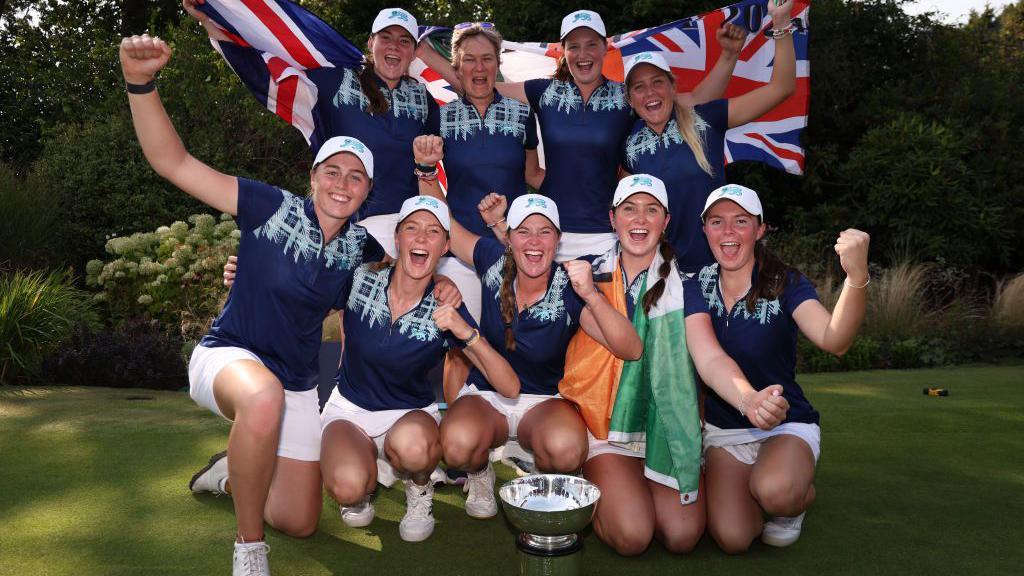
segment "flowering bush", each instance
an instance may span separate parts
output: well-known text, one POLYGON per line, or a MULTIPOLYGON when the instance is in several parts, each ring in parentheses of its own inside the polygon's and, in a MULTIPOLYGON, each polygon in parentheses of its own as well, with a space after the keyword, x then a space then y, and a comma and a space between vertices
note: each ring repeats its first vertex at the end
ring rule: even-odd
POLYGON ((128 237, 113 237, 106 243, 105 251, 115 258, 108 262, 93 260, 87 264, 87 284, 101 289, 94 297, 106 311, 111 322, 117 326, 129 319, 144 317, 155 319, 165 326, 180 327, 180 335, 187 340, 197 339, 218 311, 226 291, 221 282, 222 267, 228 256, 235 253, 241 234, 230 215, 222 215, 219 221, 208 213, 188 217, 189 223, 178 221, 169 226, 162 226, 154 232, 133 234, 128 237))

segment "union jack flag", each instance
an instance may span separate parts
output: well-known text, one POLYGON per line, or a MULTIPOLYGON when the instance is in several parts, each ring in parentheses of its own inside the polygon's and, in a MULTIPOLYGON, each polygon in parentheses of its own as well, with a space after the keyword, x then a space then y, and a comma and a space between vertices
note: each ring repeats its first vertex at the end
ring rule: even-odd
MULTIPOLYGON (((357 67, 363 60, 362 52, 333 28, 308 11, 287 0, 209 0, 198 6, 234 43, 213 43, 246 85, 267 108, 301 131, 314 151, 332 134, 323 134, 314 110, 318 95, 316 86, 307 76, 305 71, 320 67, 357 67)), ((604 75, 613 80, 623 80, 623 58, 643 51, 662 50, 677 79, 677 91, 691 91, 713 67, 721 52, 714 31, 726 22, 741 25, 750 31, 725 94, 726 98, 740 95, 770 82, 775 46, 763 33, 771 24, 764 0, 744 0, 734 4, 685 19, 612 37, 603 67, 604 75)), ((810 0, 796 0, 793 13, 797 79, 795 93, 756 121, 728 130, 726 137, 726 163, 742 160, 759 161, 794 174, 801 174, 806 160, 799 136, 807 123, 809 92, 808 28, 810 0)), ((501 73, 505 80, 515 82, 552 75, 561 48, 559 43, 505 42, 503 46, 501 73)), ((458 96, 439 74, 416 59, 409 73, 424 83, 439 103, 449 102, 458 96)), ((421 27, 421 37, 438 29, 421 27)))

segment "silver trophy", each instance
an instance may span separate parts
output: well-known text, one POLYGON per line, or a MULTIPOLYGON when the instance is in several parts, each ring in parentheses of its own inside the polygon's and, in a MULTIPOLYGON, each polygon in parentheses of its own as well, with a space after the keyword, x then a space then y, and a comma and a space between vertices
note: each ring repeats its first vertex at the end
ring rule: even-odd
POLYGON ((577 534, 591 522, 600 493, 598 487, 587 480, 575 476, 551 474, 535 474, 510 481, 503 485, 499 492, 505 514, 514 527, 521 531, 517 538, 520 562, 520 575, 525 576, 553 575, 560 576, 573 576, 579 573, 579 551, 583 545, 577 534))

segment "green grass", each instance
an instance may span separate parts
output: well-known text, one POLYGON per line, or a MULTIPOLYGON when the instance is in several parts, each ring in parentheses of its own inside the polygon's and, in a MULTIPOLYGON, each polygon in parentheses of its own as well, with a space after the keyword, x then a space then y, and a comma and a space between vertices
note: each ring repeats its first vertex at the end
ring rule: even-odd
MULTIPOLYGON (((690 556, 674 557, 655 543, 641 558, 619 558, 587 532, 583 560, 583 574, 902 574, 1019 574, 1024 525, 1024 366, 811 375, 801 379, 823 416, 823 454, 817 474, 818 501, 807 516, 803 538, 790 549, 772 549, 757 543, 745 557, 727 557, 707 537, 690 556), (944 399, 921 395, 922 386, 947 386, 952 394, 944 399)), ((191 474, 225 443, 227 426, 179 393, 77 388, 0 388, 0 575, 127 575, 228 574, 234 523, 230 499, 193 496, 185 489, 191 474)), ((439 488, 434 509, 438 522, 434 535, 425 543, 409 544, 399 540, 397 528, 405 498, 398 489, 383 491, 377 499, 377 518, 368 530, 342 526, 334 505, 327 499, 317 535, 300 541, 268 531, 272 566, 276 575, 429 574, 434 575, 517 574, 512 528, 502 519, 475 522, 463 513, 461 490, 439 488)), ((498 476, 508 480, 510 472, 502 467, 498 476)))

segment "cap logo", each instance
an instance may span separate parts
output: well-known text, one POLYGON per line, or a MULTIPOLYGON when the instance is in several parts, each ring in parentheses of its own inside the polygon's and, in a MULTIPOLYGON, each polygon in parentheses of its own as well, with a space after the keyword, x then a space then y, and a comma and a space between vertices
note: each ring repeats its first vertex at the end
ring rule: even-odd
POLYGON ((403 11, 395 9, 397 10, 392 10, 389 16, 390 19, 399 19, 403 21, 408 22, 409 19, 407 14, 403 11))
POLYGON ((416 204, 417 206, 424 205, 434 208, 440 208, 439 204, 437 200, 431 197, 419 196, 416 204))
POLYGON ((630 187, 641 186, 653 187, 653 182, 651 178, 643 176, 634 176, 630 184, 630 187))
POLYGON ((366 148, 362 143, 352 139, 347 138, 340 144, 340 148, 350 148, 355 150, 361 153, 366 153, 366 148))
POLYGON ((538 198, 528 198, 527 202, 525 207, 528 208, 532 206, 536 206, 543 209, 547 209, 547 205, 544 199, 538 198))
POLYGON ((721 189, 720 194, 722 196, 730 195, 731 196, 742 196, 743 194, 742 189, 737 186, 726 186, 721 189))
POLYGON ((653 59, 652 54, 648 52, 644 52, 636 56, 634 61, 637 62, 645 61, 649 61, 653 59))
POLYGON ((590 14, 582 12, 577 12, 574 16, 572 23, 580 22, 581 21, 585 21, 590 22, 592 19, 590 14))

